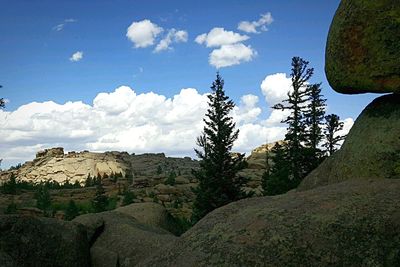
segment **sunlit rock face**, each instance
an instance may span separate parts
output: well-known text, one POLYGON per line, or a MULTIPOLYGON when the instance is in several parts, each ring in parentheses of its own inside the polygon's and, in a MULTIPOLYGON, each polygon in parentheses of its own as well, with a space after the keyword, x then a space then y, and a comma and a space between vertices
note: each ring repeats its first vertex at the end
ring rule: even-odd
POLYGON ((332 88, 339 93, 349 94, 366 93, 370 92, 379 93, 387 93, 389 92, 400 93, 400 6, 398 0, 342 0, 333 20, 330 28, 326 50, 326 64, 325 68, 328 80, 332 88))
MULTIPOLYGON (((103 153, 94 153, 85 151, 80 153, 72 152, 64 154, 63 148, 51 148, 37 153, 35 159, 22 165, 22 167, 14 172, 14 174, 18 180, 22 180, 35 182, 46 181, 56 181, 61 184, 62 184, 68 180, 71 184, 77 181, 83 183, 88 176, 94 177, 100 174, 101 175, 107 174, 107 175, 119 173, 125 175, 129 165, 122 159, 125 157, 129 157, 128 153, 111 152, 103 153)), ((10 175, 10 172, 4 172, 0 175, 5 179, 10 175)))

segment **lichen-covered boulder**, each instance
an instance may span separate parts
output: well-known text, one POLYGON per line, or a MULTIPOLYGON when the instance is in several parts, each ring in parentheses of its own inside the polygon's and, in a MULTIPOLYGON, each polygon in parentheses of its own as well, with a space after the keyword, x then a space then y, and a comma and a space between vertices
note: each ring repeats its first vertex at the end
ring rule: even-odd
POLYGON ((146 203, 137 203, 117 208, 114 212, 122 213, 135 219, 139 222, 143 224, 156 227, 161 228, 170 232, 176 234, 179 229, 177 229, 177 224, 175 219, 169 214, 164 206, 160 204, 152 202, 146 203))
POLYGON ((379 97, 367 106, 357 119, 354 124, 340 150, 336 152, 328 158, 306 177, 300 185, 298 190, 305 190, 316 187, 356 178, 365 179, 400 178, 400 95, 396 94, 392 94, 379 97))
POLYGON ((142 261, 138 266, 298 266, 400 266, 400 180, 354 180, 302 192, 298 192, 271 197, 250 198, 229 204, 210 213, 176 241, 142 261))
POLYGON ((155 251, 175 240, 177 238, 166 230, 157 227, 146 225, 141 223, 133 217, 129 215, 114 211, 82 215, 72 220, 82 224, 89 229, 92 234, 89 238, 92 244, 90 250, 92 267, 124 266, 122 267, 135 266, 140 261, 146 258, 155 251))
POLYGON ((74 266, 78 267, 90 266, 90 261, 89 244, 87 241, 85 228, 81 225, 71 222, 65 222, 54 219, 15 215, 2 215, 0 218, 0 266, 14 267, 33 266, 38 266, 42 267, 51 266, 74 266))
POLYGON ((352 94, 370 92, 382 93, 389 92, 400 93, 400 5, 398 0, 342 0, 331 25, 328 37, 326 52, 326 62, 325 69, 329 83, 336 92, 347 94, 352 94))

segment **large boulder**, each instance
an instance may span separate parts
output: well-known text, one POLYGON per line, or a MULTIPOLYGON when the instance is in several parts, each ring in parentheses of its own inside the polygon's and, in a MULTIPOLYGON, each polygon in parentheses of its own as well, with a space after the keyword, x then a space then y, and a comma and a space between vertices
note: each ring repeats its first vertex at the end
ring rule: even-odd
POLYGON ((152 202, 147 203, 138 203, 132 204, 118 208, 114 212, 122 213, 135 219, 139 222, 143 224, 156 227, 161 228, 175 234, 176 224, 175 220, 167 211, 164 206, 160 204, 152 202))
POLYGON ((383 96, 376 99, 368 105, 357 119, 340 150, 335 153, 326 160, 309 175, 302 182, 298 189, 305 190, 315 187, 340 182, 352 178, 369 179, 400 178, 400 95, 393 94, 383 96))
POLYGON ((92 265, 93 267, 124 266, 134 266, 140 261, 146 258, 156 250, 177 239, 169 232, 160 228, 143 224, 131 216, 120 212, 110 211, 108 212, 82 215, 74 219, 74 221, 82 224, 90 230, 91 235, 87 236, 92 244, 90 249, 92 265))
POLYGON ((400 5, 398 0, 342 0, 336 13, 330 28, 326 50, 326 64, 325 68, 328 80, 333 89, 338 92, 348 94, 371 92, 383 93, 386 92, 395 92, 400 93, 400 5))
POLYGON ((142 262, 139 266, 400 266, 400 180, 352 180, 303 192, 298 192, 271 197, 250 198, 229 204, 210 213, 179 239, 142 262))
POLYGON ((0 266, 10 267, 33 266, 90 266, 90 262, 89 245, 87 241, 85 228, 81 225, 75 223, 59 221, 55 219, 26 216, 12 215, 0 216, 0 266))

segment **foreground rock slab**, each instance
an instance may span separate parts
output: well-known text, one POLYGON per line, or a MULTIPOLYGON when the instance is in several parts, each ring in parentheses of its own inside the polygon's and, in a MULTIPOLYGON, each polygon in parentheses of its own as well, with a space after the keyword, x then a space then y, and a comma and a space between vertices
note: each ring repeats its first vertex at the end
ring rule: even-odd
POLYGON ((395 92, 400 93, 400 8, 398 0, 342 0, 333 20, 329 33, 326 51, 326 64, 325 68, 328 80, 333 89, 339 93, 350 94, 372 92, 380 93, 391 92, 395 92))
POLYGON ((271 197, 252 198, 233 203, 216 210, 208 215, 180 238, 164 249, 155 253, 139 266, 400 266, 400 180, 352 180, 303 192, 298 192, 271 197))
POLYGON ((138 262, 143 260, 148 257, 155 251, 174 241, 177 238, 169 232, 156 226, 163 226, 166 224, 161 219, 162 215, 166 211, 153 206, 146 214, 142 208, 147 207, 149 205, 137 204, 132 204, 131 207, 128 206, 122 210, 105 212, 94 214, 88 214, 80 216, 74 219, 74 222, 83 224, 88 230, 88 239, 91 244, 90 252, 91 256, 92 266, 96 267, 121 266, 136 266, 138 262), (149 223, 153 225, 144 224, 149 223))
POLYGON ((13 215, 0 216, 0 266, 10 267, 35 266, 39 266, 43 267, 50 266, 90 266, 89 244, 86 238, 86 229, 81 225, 70 222, 62 222, 55 219, 13 215))
POLYGON ((376 99, 367 106, 355 122, 340 150, 326 160, 316 169, 309 175, 305 178, 299 187, 299 190, 305 190, 319 186, 335 183, 349 179, 355 178, 366 179, 400 178, 400 95, 393 94, 383 96, 376 99))

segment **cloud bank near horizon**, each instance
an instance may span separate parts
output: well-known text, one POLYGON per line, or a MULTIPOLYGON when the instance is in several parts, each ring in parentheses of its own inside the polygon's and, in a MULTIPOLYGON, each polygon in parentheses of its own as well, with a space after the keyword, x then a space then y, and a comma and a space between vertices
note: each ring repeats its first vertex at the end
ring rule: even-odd
MULTIPOLYGON (((58 104, 52 101, 38 103, 34 102, 20 106, 17 110, 10 112, 0 109, 0 138, 2 142, 0 146, 0 156, 4 161, 3 168, 33 159, 36 152, 45 148, 61 146, 67 151, 78 151, 87 150, 100 152, 107 151, 126 151, 130 153, 140 153, 163 152, 170 156, 188 156, 195 157, 193 150, 196 146, 195 141, 202 131, 204 115, 208 107, 207 100, 207 94, 200 94, 195 88, 185 88, 171 98, 152 92, 137 94, 134 89, 127 86, 121 86, 109 93, 99 93, 93 100, 91 104, 86 104, 80 101, 58 104)), ((286 131, 286 126, 279 122, 288 114, 284 112, 273 110, 266 119, 261 117, 263 111, 260 105, 258 95, 247 94, 242 96, 239 102, 231 113, 240 132, 239 137, 234 146, 233 150, 239 152, 246 153, 266 142, 272 142, 283 139, 286 131)), ((284 74, 274 74, 266 76, 260 87, 263 94, 267 99, 267 103, 279 99, 290 90, 290 84, 286 83, 289 78, 284 74)), ((353 123, 352 118, 346 118, 343 133, 347 133, 353 123)))

